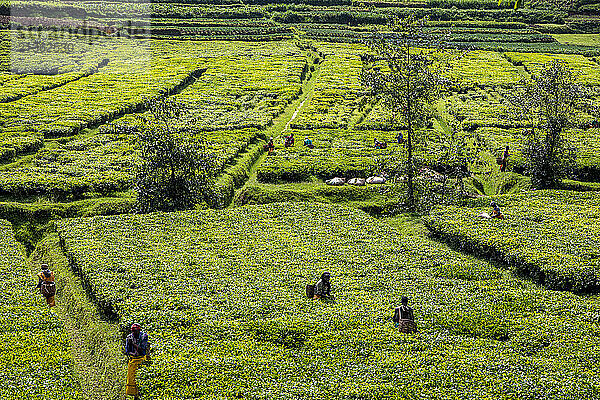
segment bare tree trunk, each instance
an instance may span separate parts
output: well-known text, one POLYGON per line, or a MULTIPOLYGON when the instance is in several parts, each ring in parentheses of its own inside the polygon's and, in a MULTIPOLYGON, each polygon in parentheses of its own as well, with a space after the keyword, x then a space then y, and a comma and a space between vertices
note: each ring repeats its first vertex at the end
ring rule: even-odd
MULTIPOLYGON (((413 211, 416 209, 413 184, 414 185, 413 155, 412 142, 412 120, 411 109, 410 86, 410 81, 412 77, 410 71, 406 74, 406 112, 407 134, 407 162, 408 204, 409 210, 413 211)), ((410 46, 407 46, 406 52, 407 54, 407 65, 410 66, 410 46)))

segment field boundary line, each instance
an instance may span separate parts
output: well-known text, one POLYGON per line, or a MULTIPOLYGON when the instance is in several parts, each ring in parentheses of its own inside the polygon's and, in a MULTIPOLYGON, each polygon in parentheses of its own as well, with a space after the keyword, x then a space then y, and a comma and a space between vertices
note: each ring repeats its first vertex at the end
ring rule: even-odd
MULTIPOLYGON (((109 63, 101 62, 98 65, 89 71, 78 76, 73 79, 60 83, 48 86, 37 91, 32 93, 17 95, 8 99, 4 101, 0 100, 0 104, 5 104, 13 102, 32 96, 36 95, 40 93, 50 91, 80 80, 91 76, 99 73, 101 68, 105 67, 109 63)), ((18 78, 17 80, 22 79, 18 78)))
POLYGON ((69 336, 74 363, 74 368, 81 386, 83 397, 87 400, 103 399, 108 400, 120 400, 122 396, 126 366, 125 359, 120 350, 120 341, 121 337, 118 324, 104 320, 92 300, 89 292, 85 290, 81 278, 73 269, 60 244, 59 234, 51 233, 42 240, 28 260, 33 271, 42 261, 49 264, 56 274, 57 280, 56 310, 57 315, 62 321, 69 336))

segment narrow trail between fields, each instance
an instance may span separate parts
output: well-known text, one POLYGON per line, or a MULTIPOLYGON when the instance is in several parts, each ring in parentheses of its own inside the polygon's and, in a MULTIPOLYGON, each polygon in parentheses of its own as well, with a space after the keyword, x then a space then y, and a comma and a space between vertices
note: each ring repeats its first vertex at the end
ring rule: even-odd
MULTIPOLYGON (((315 84, 321 72, 320 67, 324 57, 319 57, 320 62, 313 64, 314 70, 302 84, 302 94, 295 100, 288 105, 282 114, 275 118, 272 125, 265 131, 265 138, 273 137, 275 141, 283 134, 289 130, 292 123, 296 118, 310 103, 314 95, 314 90, 315 84)), ((232 200, 227 208, 234 207, 234 200, 238 193, 244 189, 248 184, 256 181, 256 172, 259 166, 268 155, 264 152, 254 163, 250 169, 246 182, 236 189, 232 200)))
POLYGON ((289 130, 290 125, 295 119, 298 113, 305 103, 308 98, 308 96, 304 98, 304 99, 302 102, 294 112, 291 118, 287 123, 285 127, 281 133, 283 133, 289 130))
POLYGON ((114 321, 106 321, 101 318, 97 307, 92 301, 84 288, 81 277, 77 276, 62 249, 57 234, 51 234, 42 241, 28 259, 29 268, 34 278, 42 263, 47 263, 55 273, 57 285, 56 304, 53 310, 55 317, 61 320, 64 331, 68 335, 74 370, 78 378, 83 399, 94 400, 98 399, 115 400, 121 399, 124 385, 125 359, 121 352, 121 345, 119 327, 114 321))

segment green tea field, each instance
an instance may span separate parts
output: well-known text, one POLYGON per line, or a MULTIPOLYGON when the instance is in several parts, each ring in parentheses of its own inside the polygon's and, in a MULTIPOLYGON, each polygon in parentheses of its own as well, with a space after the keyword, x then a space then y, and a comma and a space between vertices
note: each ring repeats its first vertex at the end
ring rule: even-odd
POLYGON ((95 1, 83 0, 0 0, 0 306, 0 398, 8 400, 361 399, 503 399, 600 399, 600 238, 600 4, 597 0, 500 2, 489 0, 157 0, 95 1), (138 395, 126 394, 128 356, 123 350, 134 322, 149 336, 149 357, 136 371, 138 395), (56 306, 49 306, 36 285, 43 262, 56 274, 56 306), (391 320, 404 295, 409 298, 418 332, 404 333, 391 320), (417 18, 419 37, 408 42, 408 54, 398 50, 402 39, 393 18, 417 18), (333 298, 311 299, 305 292, 326 271, 330 272, 333 298), (534 86, 552 77, 558 67, 570 88, 550 82, 541 96, 534 86), (382 95, 382 86, 407 95, 407 104, 382 95), (492 211, 491 201, 497 203, 505 219, 480 217, 492 211), (558 97, 562 102, 556 119, 546 106, 558 97), (401 53, 384 53, 385 43, 401 53))
POLYGON ((455 398, 467 393, 478 398, 546 398, 555 395, 593 398, 598 390, 595 338, 599 329, 595 321, 600 305, 592 300, 543 289, 511 277, 489 263, 454 253, 420 236, 403 236, 390 226, 363 213, 338 206, 291 203, 277 203, 234 210, 89 218, 63 221, 57 227, 66 254, 89 284, 95 300, 124 323, 140 320, 154 339, 154 363, 140 374, 149 398, 201 398, 214 396, 252 398, 455 398), (408 294, 417 306, 420 333, 409 338, 395 331, 391 322, 391 308, 408 294), (315 302, 304 297, 304 284, 326 270, 331 271, 336 299, 329 303, 315 302))

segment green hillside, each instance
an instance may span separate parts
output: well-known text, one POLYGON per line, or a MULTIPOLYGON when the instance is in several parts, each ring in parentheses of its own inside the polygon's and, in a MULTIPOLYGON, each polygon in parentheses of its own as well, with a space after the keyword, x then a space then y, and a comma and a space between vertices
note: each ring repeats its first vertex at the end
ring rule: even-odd
POLYGON ((193 212, 65 220, 57 226, 66 253, 88 283, 93 297, 123 325, 134 320, 142 323, 154 339, 154 364, 144 367, 139 376, 147 398, 201 398, 213 396, 255 398, 359 398, 511 398, 566 396, 590 398, 597 394, 594 338, 598 329, 594 316, 599 311, 597 301, 542 289, 508 276, 491 264, 454 253, 422 237, 401 235, 387 224, 345 207, 276 202, 267 206, 242 208, 223 212, 193 212), (391 322, 392 308, 404 294, 410 296, 417 314, 420 333, 410 338, 398 333, 391 322), (303 285, 316 279, 324 270, 331 271, 336 301, 321 303, 305 298, 303 285))
POLYGON ((140 367, 137 376, 142 399, 600 399, 598 344, 600 316, 597 224, 600 181, 600 4, 597 0, 501 2, 489 0, 290 0, 36 1, 0 0, 0 305, 0 399, 123 400, 127 359, 121 349, 132 322, 140 323, 150 337, 152 361, 140 367), (386 103, 369 96, 361 78, 367 71, 387 68, 369 52, 367 43, 376 30, 391 39, 389 21, 408 16, 427 17, 423 32, 442 41, 445 53, 431 53, 431 42, 415 44, 421 55, 430 55, 443 86, 415 137, 417 210, 408 205, 405 173, 408 126, 386 110, 386 103), (534 123, 510 106, 516 93, 555 60, 572 72, 588 103, 574 110, 572 123, 563 132, 566 144, 577 149, 572 168, 553 190, 534 190, 526 153, 534 123), (138 199, 145 119, 165 103, 181 106, 178 117, 163 120, 178 141, 185 135, 198 142, 208 182, 186 211, 139 214, 138 199), (34 284, 42 262, 48 263, 57 276, 57 306, 49 309, 34 284), (409 296, 420 332, 408 336, 395 329, 391 315, 404 296, 409 296), (304 290, 325 271, 331 272, 335 301, 308 300, 304 290), (386 175, 386 183, 331 186, 330 178, 365 178, 386 175), (494 199, 507 217, 503 220, 481 219, 494 199), (506 145, 511 148, 504 172, 499 164, 506 145), (275 150, 268 155, 264 146, 272 138, 275 150), (295 145, 283 145, 292 133, 295 145))

